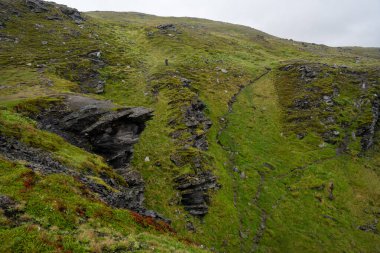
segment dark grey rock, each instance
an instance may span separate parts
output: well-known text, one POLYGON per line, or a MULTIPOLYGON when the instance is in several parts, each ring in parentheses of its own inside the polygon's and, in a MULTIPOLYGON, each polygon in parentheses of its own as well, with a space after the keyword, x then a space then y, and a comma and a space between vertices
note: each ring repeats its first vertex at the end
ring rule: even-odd
POLYGON ((371 223, 364 225, 359 226, 358 229, 363 231, 366 232, 371 232, 376 234, 380 233, 379 232, 377 228, 378 223, 379 223, 378 219, 375 219, 373 223, 371 223))
POLYGON ((193 81, 190 80, 185 78, 181 78, 182 85, 185 87, 189 88, 191 86, 191 82, 193 81))
POLYGON ((301 74, 301 79, 305 80, 305 81, 309 82, 317 77, 318 73, 318 70, 311 68, 313 67, 308 65, 304 65, 299 67, 299 71, 301 74))
POLYGON ((305 98, 298 98, 294 100, 294 107, 298 109, 305 110, 310 109, 312 106, 311 102, 308 97, 303 97, 305 98))
POLYGON ((205 115, 204 110, 206 109, 206 105, 202 101, 198 99, 194 99, 189 107, 185 108, 184 113, 184 122, 192 136, 190 140, 192 146, 197 148, 201 150, 208 150, 208 143, 206 138, 206 134, 212 125, 212 123, 205 115), (204 132, 200 134, 196 132, 200 127, 204 132))
POLYGON ((0 42, 15 42, 17 38, 14 37, 1 34, 0 35, 0 42))
POLYGON ((59 8, 63 14, 67 16, 72 19, 75 23, 80 24, 84 22, 85 20, 81 15, 79 11, 76 9, 68 7, 64 5, 59 5, 59 8))
POLYGON ((46 19, 49 20, 61 21, 64 19, 60 16, 56 15, 51 15, 53 16, 46 16, 46 19))
POLYGON ((356 136, 362 137, 361 138, 361 140, 362 150, 365 151, 372 147, 374 143, 374 138, 377 127, 379 120, 380 100, 376 97, 372 104, 372 120, 369 124, 359 127, 356 132, 356 136))
POLYGON ((0 195, 0 208, 4 210, 12 208, 14 205, 15 207, 15 201, 14 201, 9 197, 4 195, 0 195))
POLYGON ((175 31, 177 30, 175 25, 173 24, 162 24, 157 26, 158 29, 168 31, 168 30, 171 31, 175 31))
POLYGON ((101 58, 101 51, 97 50, 96 50, 94 51, 93 51, 89 53, 88 54, 89 57, 94 58, 99 58, 97 59, 101 58))
POLYGON ((190 214, 195 216, 202 217, 208 213, 208 205, 210 202, 208 191, 211 189, 215 190, 221 187, 217 182, 216 177, 209 171, 206 171, 195 174, 185 174, 178 177, 174 180, 176 184, 176 189, 181 192, 181 203, 184 207, 190 214))
POLYGON ((80 146, 103 156, 108 160, 106 161, 115 168, 119 168, 128 164, 133 154, 133 146, 138 140, 139 136, 145 127, 145 122, 153 117, 152 110, 140 107, 132 108, 119 108, 108 101, 104 101, 78 96, 66 96, 63 108, 62 105, 49 111, 42 113, 39 118, 41 128, 48 125, 53 126, 48 130, 54 131, 62 136, 74 144, 80 146))
POLYGON ((13 199, 8 196, 4 195, 0 195, 0 208, 3 212, 4 216, 9 220, 8 225, 15 226, 21 225, 20 224, 21 222, 19 218, 21 214, 25 213, 24 212, 18 208, 17 204, 13 199))
POLYGON ((307 134, 305 133, 297 133, 296 135, 297 139, 301 139, 300 140, 304 139, 307 134))
POLYGON ((280 70, 283 71, 288 71, 294 68, 294 65, 286 65, 288 66, 281 67, 280 70))
POLYGON ((26 0, 26 4, 29 8, 32 11, 36 13, 47 12, 49 11, 49 6, 52 5, 44 1, 40 0, 26 0))
POLYGON ((189 221, 186 223, 186 229, 191 232, 194 232, 195 234, 196 230, 196 229, 193 223, 189 221))

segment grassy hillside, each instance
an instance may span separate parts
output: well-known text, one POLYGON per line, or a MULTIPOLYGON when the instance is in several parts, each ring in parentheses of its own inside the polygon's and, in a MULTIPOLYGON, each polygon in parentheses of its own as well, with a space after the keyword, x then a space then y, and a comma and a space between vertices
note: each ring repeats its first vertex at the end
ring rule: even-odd
POLYGON ((379 49, 353 48, 335 48, 280 39, 252 28, 207 20, 188 18, 166 18, 136 13, 93 12, 82 14, 83 21, 59 7, 47 5, 47 10, 38 11, 23 1, 0 0, 0 33, 0 138, 26 149, 36 149, 72 172, 43 174, 30 167, 28 161, 13 159, 4 152, 0 154, 0 222, 0 251, 117 252, 135 251, 142 252, 379 252, 380 184, 378 131, 380 68, 379 49), (73 175, 88 173, 94 181, 112 191, 112 186, 101 178, 104 174, 116 181, 121 179, 104 158, 73 145, 63 138, 45 130, 38 122, 39 113, 62 100, 62 95, 79 94, 98 99, 106 99, 122 106, 142 106, 154 109, 154 118, 148 122, 135 147, 131 167, 140 173, 145 183, 145 206, 172 220, 169 226, 128 210, 108 206, 73 175), (208 209, 205 215, 195 215, 183 201, 191 189, 182 189, 178 179, 201 181, 207 171, 216 177, 217 186, 203 189, 202 210, 208 209))

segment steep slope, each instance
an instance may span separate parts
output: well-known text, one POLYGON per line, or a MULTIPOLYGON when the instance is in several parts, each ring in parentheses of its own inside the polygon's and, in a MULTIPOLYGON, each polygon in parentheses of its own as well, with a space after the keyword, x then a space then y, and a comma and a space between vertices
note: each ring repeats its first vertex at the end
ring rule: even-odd
POLYGON ((248 27, 192 18, 165 18, 136 13, 93 12, 84 14, 70 8, 38 0, 16 1, 1 0, 0 40, 1 162, 0 207, 2 211, 0 237, 5 242, 2 251, 113 251, 200 251, 204 248, 218 252, 326 252, 345 251, 378 252, 380 243, 377 225, 380 211, 378 133, 380 65, 378 49, 337 48, 280 39, 248 27), (73 97, 76 110, 69 105, 73 97))

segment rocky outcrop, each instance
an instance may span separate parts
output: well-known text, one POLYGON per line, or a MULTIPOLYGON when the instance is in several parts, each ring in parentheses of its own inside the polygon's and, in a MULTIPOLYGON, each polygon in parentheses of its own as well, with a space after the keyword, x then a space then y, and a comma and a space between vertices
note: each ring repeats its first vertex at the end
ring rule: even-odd
POLYGON ((118 208, 130 209, 143 215, 168 222, 171 222, 152 210, 148 210, 143 206, 144 196, 144 183, 138 173, 130 173, 133 171, 129 168, 123 169, 124 175, 129 177, 126 180, 126 184, 106 174, 95 175, 93 172, 79 171, 62 164, 51 157, 51 154, 41 149, 28 146, 15 139, 0 136, 0 154, 10 160, 14 161, 21 160, 26 162, 25 166, 41 174, 46 175, 59 173, 71 176, 85 185, 89 190, 103 201, 109 205, 118 208), (130 184, 130 182, 135 182, 130 184))
POLYGON ((49 11, 49 6, 51 6, 52 5, 44 1, 40 0, 25 0, 26 4, 31 11, 36 13, 47 12, 49 11))
POLYGON ((371 223, 369 223, 364 225, 358 226, 358 229, 363 231, 366 232, 370 232, 375 234, 379 234, 379 230, 377 229, 379 221, 377 218, 371 223))
MULTIPOLYGON (((210 200, 208 191, 211 189, 217 189, 221 186, 218 185, 216 177, 212 173, 211 171, 204 171, 203 166, 203 157, 200 152, 189 151, 190 147, 200 151, 208 150, 208 144, 206 135, 212 124, 211 120, 205 116, 205 112, 206 106, 199 98, 195 97, 191 100, 190 105, 182 108, 182 112, 183 118, 180 124, 185 126, 185 129, 178 130, 172 133, 172 137, 177 140, 183 148, 170 156, 171 161, 179 167, 182 167, 188 164, 194 169, 194 173, 185 174, 179 177, 175 178, 176 189, 181 192, 181 203, 189 214, 199 217, 205 216, 208 212, 208 205, 210 204, 210 200), (191 136, 185 138, 183 136, 191 136)), ((188 80, 185 84, 189 84, 188 80)))
POLYGON ((179 77, 180 84, 170 86, 173 95, 169 104, 174 116, 169 120, 168 124, 173 130, 170 134, 174 141, 176 149, 170 156, 170 160, 178 167, 188 166, 193 170, 192 172, 173 179, 175 187, 181 194, 181 200, 180 202, 190 214, 198 217, 202 217, 207 214, 210 201, 208 189, 217 189, 217 179, 208 168, 209 163, 208 158, 204 152, 209 148, 207 138, 207 134, 212 125, 211 121, 206 115, 207 105, 199 99, 197 90, 191 85, 192 81, 183 77, 179 77), (177 99, 180 97, 185 99, 177 99))
POLYGON ((377 98, 373 101, 372 106, 372 120, 369 124, 359 127, 359 128, 356 133, 356 136, 362 137, 361 140, 362 150, 365 151, 369 149, 374 143, 374 138, 378 123, 380 114, 379 115, 380 109, 380 99, 377 98))
MULTIPOLYGON (((168 23, 170 24, 163 24, 156 26, 157 29, 160 34, 167 35, 170 37, 176 37, 176 35, 182 34, 182 30, 181 32, 175 24, 168 23)), ((155 32, 154 31, 150 31, 148 34, 149 38, 150 37, 154 36, 155 32)))
POLYGON ((66 65, 65 67, 57 69, 58 74, 65 78, 78 83, 82 92, 85 93, 92 93, 99 94, 103 93, 105 88, 106 82, 101 76, 99 70, 105 67, 106 65, 105 61, 101 57, 101 51, 96 50, 90 52, 85 55, 82 55, 78 62, 72 62, 66 65))
POLYGON ((191 134, 191 139, 188 139, 192 146, 204 151, 204 150, 208 150, 208 143, 206 138, 206 134, 212 125, 212 122, 205 115, 204 110, 206 109, 206 105, 202 101, 198 99, 194 99, 189 107, 184 109, 184 120, 185 124, 188 128, 188 130, 191 134), (198 129, 202 130, 201 132, 196 130, 198 129))
POLYGON ((296 135, 299 139, 303 139, 307 134, 307 130, 312 131, 320 135, 325 143, 336 145, 338 154, 349 150, 349 143, 355 141, 356 137, 361 137, 361 151, 367 151, 374 143, 375 133, 378 125, 380 104, 378 96, 378 70, 374 69, 370 69, 366 72, 343 66, 330 66, 326 64, 310 63, 306 63, 302 62, 288 65, 280 68, 280 74, 284 76, 283 83, 278 87, 284 98, 280 101, 287 101, 283 103, 289 116, 289 120, 296 135), (349 97, 354 102, 350 104, 346 102, 349 97), (281 74, 286 71, 291 73, 281 74), (341 101, 344 96, 345 102, 341 101))
POLYGON ((58 7, 61 11, 63 14, 72 19, 75 23, 80 24, 86 20, 82 17, 82 16, 80 12, 76 9, 68 7, 64 5, 58 5, 58 7))
POLYGON ((80 96, 67 96, 64 100, 63 104, 53 107, 41 113, 38 118, 41 127, 59 134, 73 144, 81 147, 101 155, 106 158, 108 163, 117 169, 128 165, 133 153, 133 146, 138 140, 139 136, 145 127, 145 122, 152 118, 152 110, 140 107, 130 108, 117 107, 109 101, 102 101, 80 96))
POLYGON ((93 192, 99 195, 102 200, 113 207, 130 209, 143 215, 170 222, 155 212, 144 208, 144 182, 140 174, 128 166, 133 154, 133 146, 138 140, 139 136, 145 127, 145 122, 152 118, 152 110, 140 107, 129 108, 119 107, 108 101, 103 101, 81 96, 65 96, 60 103, 55 104, 39 113, 35 118, 38 122, 39 127, 57 134, 61 136, 72 144, 103 156, 106 160, 125 181, 121 182, 107 174, 93 175, 93 173, 79 172, 54 160, 48 152, 25 145, 16 140, 3 137, 0 138, 0 152, 11 160, 23 160, 28 162, 27 167, 44 174, 63 173, 75 177, 93 192))
POLYGON ((210 203, 209 190, 216 190, 220 188, 216 178, 210 171, 206 171, 196 174, 185 174, 178 177, 174 180, 176 184, 176 189, 181 192, 181 203, 188 212, 192 215, 196 216, 201 217, 205 216, 208 212, 208 204, 210 203))
POLYGON ((206 106, 199 98, 195 97, 190 101, 190 105, 182 107, 181 111, 182 119, 176 119, 168 123, 174 127, 181 126, 176 130, 171 133, 171 137, 177 141, 182 148, 175 153, 171 155, 171 159, 177 166, 181 167, 188 163, 190 163, 193 168, 200 169, 202 165, 201 164, 202 158, 197 155, 193 156, 195 152, 185 152, 190 148, 194 148, 197 150, 203 151, 208 150, 208 144, 206 135, 212 124, 211 120, 205 116, 205 112, 206 106))
MULTIPOLYGON (((41 13, 48 12, 53 8, 59 9, 63 15, 71 19, 76 23, 79 24, 86 20, 81 16, 80 12, 76 9, 68 7, 64 5, 62 5, 56 4, 52 2, 48 2, 41 0, 26 0, 25 3, 29 9, 33 12, 37 13, 41 13)), ((59 16, 47 16, 48 21, 49 20, 59 20, 59 16), (56 18, 51 18, 54 17, 56 18)))
POLYGON ((162 25, 158 25, 157 28, 157 29, 165 31, 176 31, 177 29, 175 25, 173 24, 160 24, 162 25))
MULTIPOLYGON (((2 212, 7 219, 7 222, 2 224, 3 227, 5 225, 13 227, 20 225, 21 222, 20 217, 24 212, 19 208, 18 203, 8 196, 6 195, 0 195, 0 212, 2 212)), ((25 217, 22 219, 26 220, 29 218, 25 217)))

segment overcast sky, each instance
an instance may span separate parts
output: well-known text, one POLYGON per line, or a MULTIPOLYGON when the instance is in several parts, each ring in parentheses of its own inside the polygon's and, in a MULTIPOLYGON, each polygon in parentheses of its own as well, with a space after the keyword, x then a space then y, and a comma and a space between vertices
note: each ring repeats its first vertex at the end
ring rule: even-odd
POLYGON ((302 41, 319 43, 331 46, 365 46, 380 47, 380 0, 181 0, 58 0, 54 1, 85 11, 105 10, 112 11, 133 11, 164 16, 180 16, 197 17, 246 25, 279 37, 302 41))

